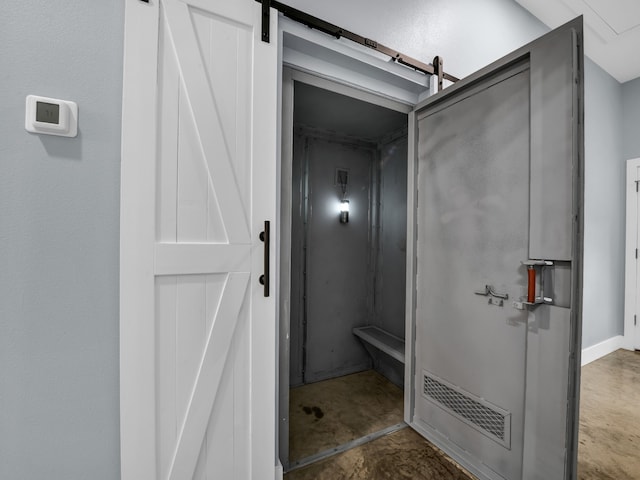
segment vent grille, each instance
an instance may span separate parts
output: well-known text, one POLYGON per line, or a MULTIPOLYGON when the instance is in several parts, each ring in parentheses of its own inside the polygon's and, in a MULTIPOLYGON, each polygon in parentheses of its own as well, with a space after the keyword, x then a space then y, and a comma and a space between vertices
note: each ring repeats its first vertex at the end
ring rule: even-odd
POLYGON ((424 379, 424 388, 423 392, 426 397, 466 423, 504 446, 510 449, 510 414, 503 410, 458 388, 446 384, 441 380, 425 374, 424 379))

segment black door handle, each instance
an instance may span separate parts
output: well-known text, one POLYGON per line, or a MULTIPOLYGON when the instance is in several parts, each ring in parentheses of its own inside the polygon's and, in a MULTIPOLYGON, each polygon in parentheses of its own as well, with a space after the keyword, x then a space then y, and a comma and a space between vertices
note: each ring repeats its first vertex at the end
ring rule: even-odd
POLYGON ((264 286, 264 297, 269 297, 270 293, 270 285, 269 281, 270 273, 269 254, 270 246, 270 222, 265 220, 264 225, 264 231, 261 232, 259 236, 260 240, 264 243, 264 265, 263 269, 264 273, 259 278, 260 284, 264 286))

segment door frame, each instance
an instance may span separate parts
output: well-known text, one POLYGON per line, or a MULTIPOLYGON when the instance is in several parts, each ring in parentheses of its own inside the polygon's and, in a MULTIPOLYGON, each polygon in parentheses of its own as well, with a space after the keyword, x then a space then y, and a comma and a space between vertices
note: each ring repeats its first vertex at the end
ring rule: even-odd
MULTIPOLYGON (((279 218, 278 277, 279 293, 278 297, 279 349, 278 441, 278 454, 285 470, 289 467, 289 445, 288 441, 289 423, 289 385, 290 349, 289 339, 291 315, 290 307, 291 301, 291 257, 292 199, 293 129, 294 87, 296 82, 302 83, 320 88, 406 114, 409 123, 413 106, 392 97, 393 90, 390 85, 388 89, 376 93, 352 86, 351 79, 325 75, 323 71, 312 71, 290 62, 283 62, 282 83, 281 153, 280 158, 279 218)), ((385 84, 381 81, 376 85, 384 90, 385 84)), ((354 57, 353 62, 360 61, 354 57)))
POLYGON ((633 158, 626 161, 626 213, 625 270, 625 295, 623 344, 627 350, 640 350, 640 339, 636 338, 637 334, 633 316, 638 314, 636 310, 638 298, 637 290, 638 284, 636 248, 638 248, 638 237, 639 217, 637 183, 638 177, 637 173, 640 166, 640 158, 633 158))
POLYGON ((148 471, 141 465, 155 465, 156 453, 156 408, 141 409, 139 405, 155 405, 155 338, 146 333, 154 330, 154 289, 152 280, 154 268, 154 251, 145 247, 155 241, 155 218, 148 215, 149 205, 155 203, 155 189, 148 172, 155 171, 156 149, 149 151, 142 146, 155 142, 157 85, 143 86, 141 80, 133 83, 126 78, 140 79, 153 78, 157 70, 158 60, 157 41, 147 40, 158 38, 159 30, 158 12, 142 2, 127 2, 125 6, 125 32, 134 32, 133 36, 125 39, 124 52, 121 157, 120 238, 120 426, 120 469, 122 478, 150 478, 157 475, 155 469, 148 471), (135 312, 139 322, 126 321, 130 312, 135 312), (145 62, 137 61, 144 56, 149 59, 145 62))
MULTIPOLYGON (((276 281, 278 286, 277 319, 279 325, 278 340, 279 365, 278 369, 277 446, 278 457, 286 471, 289 465, 289 446, 288 442, 289 422, 289 384, 290 352, 289 335, 290 329, 291 273, 291 231, 294 86, 295 82, 304 83, 403 113, 408 114, 408 127, 411 132, 412 111, 417 103, 435 92, 435 82, 431 82, 429 77, 396 64, 381 60, 363 47, 335 42, 333 38, 281 16, 278 23, 280 40, 282 46, 281 113, 279 139, 280 145, 278 208, 278 243, 276 247, 278 269, 276 281), (348 59, 355 67, 362 65, 380 74, 373 77, 365 77, 356 69, 338 68, 330 63, 336 56, 348 59), (398 82, 392 86, 385 80, 391 73, 398 82)), ((405 395, 405 421, 411 400, 409 396, 405 395)), ((407 256, 413 249, 411 236, 407 241, 407 256)), ((413 153, 412 142, 409 141, 408 159, 413 153)), ((407 344, 407 352, 411 351, 407 344)), ((414 187, 410 184, 408 190, 414 187)))

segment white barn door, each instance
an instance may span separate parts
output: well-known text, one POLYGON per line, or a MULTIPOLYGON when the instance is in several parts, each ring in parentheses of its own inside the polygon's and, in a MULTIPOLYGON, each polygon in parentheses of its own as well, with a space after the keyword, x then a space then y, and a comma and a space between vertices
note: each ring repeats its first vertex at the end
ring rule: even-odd
MULTIPOLYGON (((264 273, 264 255, 273 257, 259 237, 266 221, 275 222, 276 196, 277 44, 261 42, 261 5, 251 0, 150 0, 126 0, 121 216, 121 458, 123 480, 274 478, 275 467, 276 338, 274 288, 268 298, 258 278, 264 273)), ((271 32, 277 32, 276 15, 271 13, 271 32)))

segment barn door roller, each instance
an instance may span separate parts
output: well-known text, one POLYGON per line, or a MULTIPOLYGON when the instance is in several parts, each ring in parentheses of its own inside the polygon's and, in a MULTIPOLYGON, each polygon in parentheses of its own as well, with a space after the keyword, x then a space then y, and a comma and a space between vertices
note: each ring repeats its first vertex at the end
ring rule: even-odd
POLYGON ((270 42, 270 14, 271 0, 262 0, 262 41, 268 43, 270 42))
POLYGON ((443 87, 443 80, 458 82, 458 78, 443 71, 443 59, 439 56, 434 57, 433 64, 426 64, 383 45, 377 42, 354 33, 306 13, 274 0, 255 0, 262 4, 262 40, 268 43, 270 39, 269 16, 270 8, 273 7, 287 17, 302 24, 337 38, 345 38, 354 42, 372 49, 388 56, 394 61, 420 72, 437 77, 439 92, 443 87))

